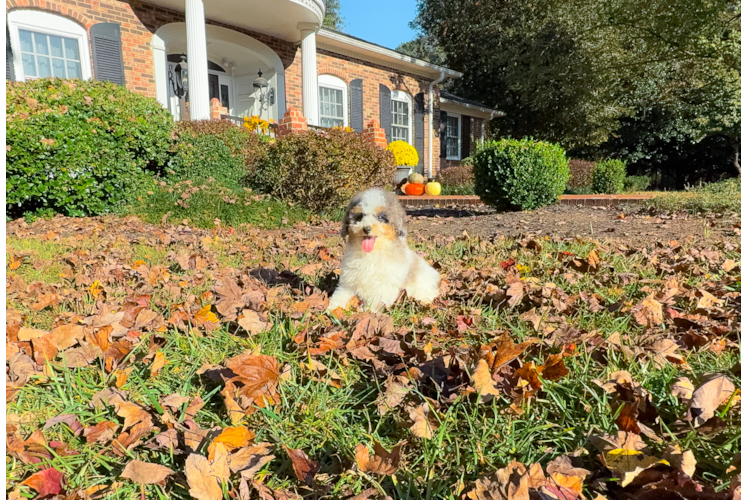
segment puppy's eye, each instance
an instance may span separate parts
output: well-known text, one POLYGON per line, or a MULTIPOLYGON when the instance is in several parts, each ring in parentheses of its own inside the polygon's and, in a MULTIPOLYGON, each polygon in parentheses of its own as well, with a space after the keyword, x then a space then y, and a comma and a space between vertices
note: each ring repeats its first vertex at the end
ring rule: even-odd
POLYGON ((360 222, 363 218, 363 214, 361 213, 356 213, 351 215, 351 220, 354 222, 360 222))
POLYGON ((389 222, 388 216, 384 213, 379 213, 381 214, 378 214, 377 218, 381 223, 385 223, 385 224, 389 222))

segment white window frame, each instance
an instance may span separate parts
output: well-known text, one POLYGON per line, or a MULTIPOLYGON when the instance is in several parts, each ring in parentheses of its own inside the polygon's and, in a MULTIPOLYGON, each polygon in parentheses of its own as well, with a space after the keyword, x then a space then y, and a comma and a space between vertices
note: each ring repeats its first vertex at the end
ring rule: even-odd
POLYGON ((457 119, 458 126, 457 129, 457 156, 451 156, 447 155, 446 160, 461 160, 461 153, 462 119, 462 115, 454 113, 447 113, 447 124, 445 124, 445 139, 447 138, 448 124, 449 116, 457 119))
MULTIPOLYGON (((336 90, 342 90, 343 110, 343 127, 349 127, 348 94, 347 86, 344 80, 336 76, 328 74, 318 75, 318 94, 321 87, 336 90)), ((322 117, 322 103, 320 98, 319 107, 320 124, 322 117)))
MULTIPOLYGON (((408 138, 406 142, 412 145, 413 143, 413 122, 414 120, 413 101, 410 95, 403 91, 393 90, 391 93, 391 102, 402 102, 408 104, 408 138)), ((391 135, 394 139, 394 135, 391 129, 391 135)), ((391 128, 396 125, 391 124, 391 128)), ((389 113, 393 113, 391 109, 389 113)), ((399 126, 401 128, 405 127, 399 126)))
POLYGON ((8 27, 10 32, 15 78, 20 81, 25 81, 26 77, 23 72, 23 66, 20 48, 19 28, 34 32, 76 39, 78 43, 82 79, 87 80, 92 77, 91 64, 87 32, 84 28, 68 18, 47 12, 35 10, 14 10, 8 14, 8 27))

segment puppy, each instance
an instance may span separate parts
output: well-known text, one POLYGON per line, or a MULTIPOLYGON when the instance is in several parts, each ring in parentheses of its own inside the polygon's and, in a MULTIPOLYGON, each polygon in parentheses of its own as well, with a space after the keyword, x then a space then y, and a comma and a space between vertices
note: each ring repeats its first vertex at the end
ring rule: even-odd
POLYGON ((358 296, 369 310, 378 311, 393 304, 403 288, 410 297, 424 303, 431 303, 439 294, 440 274, 407 246, 406 214, 395 194, 379 188, 371 188, 356 195, 349 204, 343 221, 341 233, 347 244, 341 266, 341 274, 339 284, 330 300, 328 310, 340 307, 345 308, 351 297, 358 296))

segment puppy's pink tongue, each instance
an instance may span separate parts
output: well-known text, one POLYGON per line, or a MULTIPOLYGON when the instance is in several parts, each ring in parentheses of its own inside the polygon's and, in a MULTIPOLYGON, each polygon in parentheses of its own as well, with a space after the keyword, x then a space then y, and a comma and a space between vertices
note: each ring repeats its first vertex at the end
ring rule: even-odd
POLYGON ((362 247, 364 251, 364 252, 368 253, 372 251, 376 240, 376 236, 372 237, 370 236, 368 237, 364 237, 362 241, 362 247))

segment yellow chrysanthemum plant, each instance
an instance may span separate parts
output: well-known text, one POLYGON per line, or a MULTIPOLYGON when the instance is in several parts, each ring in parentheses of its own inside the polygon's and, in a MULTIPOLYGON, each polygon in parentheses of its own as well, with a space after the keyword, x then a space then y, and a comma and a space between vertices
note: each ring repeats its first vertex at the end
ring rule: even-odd
POLYGON ((406 142, 398 140, 399 141, 394 141, 389 144, 386 149, 392 152, 395 158, 396 166, 408 166, 412 167, 418 165, 418 153, 414 147, 406 142))
POLYGON ((264 120, 258 116, 254 115, 250 117, 244 117, 244 121, 243 126, 254 132, 262 134, 267 135, 269 131, 270 125, 273 121, 271 118, 269 121, 264 120))

